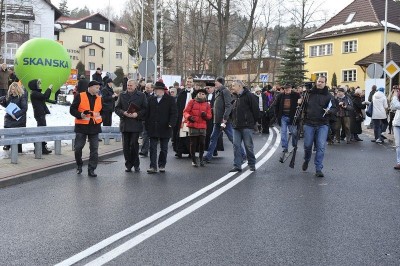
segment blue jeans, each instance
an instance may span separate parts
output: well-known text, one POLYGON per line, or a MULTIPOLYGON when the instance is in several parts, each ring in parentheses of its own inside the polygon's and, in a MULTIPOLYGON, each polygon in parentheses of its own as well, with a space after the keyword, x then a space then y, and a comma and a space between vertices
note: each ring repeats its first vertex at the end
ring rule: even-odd
POLYGON ((372 120, 374 124, 374 136, 375 140, 381 139, 379 140, 383 141, 383 139, 381 136, 382 133, 386 131, 388 124, 388 123, 387 119, 372 119, 372 120))
POLYGON ((393 126, 393 132, 395 140, 396 154, 396 160, 397 164, 400 164, 400 127, 398 126, 393 126))
POLYGON ((282 148, 284 149, 288 149, 288 129, 291 134, 292 146, 295 147, 297 146, 297 126, 291 124, 289 116, 287 116, 283 115, 281 119, 281 136, 282 148))
POLYGON ((242 141, 243 141, 245 149, 247 155, 248 165, 251 166, 255 166, 256 162, 256 159, 254 153, 254 146, 252 137, 253 129, 245 128, 241 129, 233 129, 233 139, 234 161, 234 167, 241 169, 242 162, 243 160, 242 149, 243 149, 241 145, 242 141))
MULTIPOLYGON (((218 139, 222 131, 224 131, 230 142, 233 143, 233 128, 231 123, 227 121, 225 129, 221 128, 220 124, 218 123, 219 124, 214 123, 212 133, 211 133, 209 146, 207 150, 207 154, 204 156, 204 160, 210 161, 212 158, 214 151, 215 150, 217 145, 218 139)), ((246 158, 246 155, 242 146, 241 149, 242 158, 246 158)))
POLYGON ((323 163, 324 153, 326 145, 327 137, 329 129, 328 125, 310 126, 312 125, 304 125, 304 150, 305 152, 304 159, 307 163, 310 161, 312 152, 312 146, 315 139, 316 153, 314 161, 316 169, 316 171, 321 171, 323 167, 323 163))

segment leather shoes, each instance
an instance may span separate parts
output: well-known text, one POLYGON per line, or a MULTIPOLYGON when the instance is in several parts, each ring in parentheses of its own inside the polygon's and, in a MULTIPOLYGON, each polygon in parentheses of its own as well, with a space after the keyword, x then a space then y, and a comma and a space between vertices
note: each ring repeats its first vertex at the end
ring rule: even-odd
POLYGON ((399 170, 400 170, 400 164, 398 164, 394 166, 394 169, 399 170))
POLYGON ((127 168, 126 167, 125 172, 132 172, 132 169, 131 168, 127 168))
POLYGON ((140 167, 135 167, 134 170, 136 172, 140 172, 140 167))
POLYGON ((256 171, 256 167, 254 166, 249 166, 250 171, 256 171))
POLYGON ((228 172, 241 172, 242 170, 242 169, 235 167, 233 168, 228 172))
POLYGON ((78 174, 78 175, 82 173, 82 167, 77 167, 76 173, 78 174))
POLYGON ((88 169, 88 176, 91 177, 97 177, 97 174, 95 174, 94 170, 90 169, 89 171, 88 169))
POLYGON ((305 171, 308 169, 308 161, 304 161, 302 166, 302 170, 305 171))

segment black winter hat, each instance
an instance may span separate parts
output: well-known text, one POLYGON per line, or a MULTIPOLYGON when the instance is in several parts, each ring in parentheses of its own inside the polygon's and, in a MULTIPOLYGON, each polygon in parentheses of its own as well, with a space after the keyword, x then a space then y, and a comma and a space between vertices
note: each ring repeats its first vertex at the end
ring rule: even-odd
POLYGON ((208 94, 206 90, 207 89, 202 88, 200 89, 199 89, 195 91, 197 94, 201 92, 207 95, 208 94))
POLYGON ((90 87, 96 85, 101 85, 101 83, 97 82, 99 81, 93 80, 89 82, 88 87, 90 87))
POLYGON ((163 82, 159 81, 157 81, 154 85, 154 89, 163 89, 164 91, 165 88, 165 84, 163 82))

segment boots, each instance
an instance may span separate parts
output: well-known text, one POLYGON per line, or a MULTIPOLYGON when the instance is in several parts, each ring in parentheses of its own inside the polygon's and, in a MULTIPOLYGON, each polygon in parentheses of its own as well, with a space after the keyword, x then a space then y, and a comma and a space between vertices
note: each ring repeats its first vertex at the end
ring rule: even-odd
POLYGON ((42 154, 46 155, 52 153, 52 150, 51 150, 47 148, 47 145, 44 141, 42 144, 42 154))
POLYGON ((192 158, 192 166, 197 167, 199 166, 199 164, 197 159, 198 158, 193 155, 192 158))
POLYGON ((203 159, 203 154, 200 154, 199 156, 200 162, 200 166, 204 167, 205 165, 205 163, 203 159))

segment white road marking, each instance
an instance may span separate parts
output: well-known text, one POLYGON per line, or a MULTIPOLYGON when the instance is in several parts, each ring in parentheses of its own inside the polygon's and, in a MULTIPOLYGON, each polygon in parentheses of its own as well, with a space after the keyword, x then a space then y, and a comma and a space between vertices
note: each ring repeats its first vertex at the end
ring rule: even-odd
MULTIPOLYGON (((193 204, 160 223, 140 234, 136 236, 124 243, 94 260, 86 264, 86 266, 97 266, 102 265, 114 259, 122 254, 127 251, 131 249, 145 240, 161 231, 167 227, 173 224, 199 208, 213 200, 239 183, 249 176, 252 173, 249 169, 224 186, 207 196, 193 204)), ((271 150, 256 164, 256 168, 258 168, 268 160, 274 153, 278 149, 280 141, 280 134, 277 134, 277 140, 271 150)), ((277 132, 275 128, 273 129, 277 132)))
MULTIPOLYGON (((102 249, 121 239, 150 224, 184 205, 193 200, 224 182, 237 173, 229 173, 216 181, 191 195, 172 205, 135 224, 128 228, 105 239, 81 252, 76 254, 69 258, 55 265, 56 266, 63 266, 72 265, 88 257, 102 249)), ((256 159, 263 154, 269 146, 273 138, 273 134, 270 134, 267 141, 261 150, 256 154, 256 159)), ((246 168, 247 164, 246 163, 241 166, 246 168)), ((279 134, 277 134, 279 136, 279 141, 277 142, 279 145, 280 139, 279 134)), ((275 132, 277 132, 276 128, 274 128, 275 132)))

